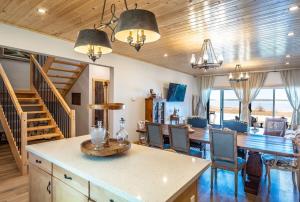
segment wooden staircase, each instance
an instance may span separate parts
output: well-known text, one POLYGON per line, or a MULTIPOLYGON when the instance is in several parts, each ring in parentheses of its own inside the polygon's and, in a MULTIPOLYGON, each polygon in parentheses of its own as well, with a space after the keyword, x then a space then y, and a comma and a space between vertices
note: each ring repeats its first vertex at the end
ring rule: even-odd
POLYGON ((38 93, 32 90, 25 90, 27 91, 21 90, 23 91, 15 91, 15 93, 22 109, 25 112, 27 112, 27 140, 30 145, 30 142, 39 140, 60 139, 64 137, 50 113, 38 93))
POLYGON ((55 57, 47 57, 47 59, 44 65, 43 64, 43 69, 44 71, 61 94, 63 96, 64 96, 68 93, 82 73, 87 66, 87 64, 79 63, 72 62, 54 58, 55 57))

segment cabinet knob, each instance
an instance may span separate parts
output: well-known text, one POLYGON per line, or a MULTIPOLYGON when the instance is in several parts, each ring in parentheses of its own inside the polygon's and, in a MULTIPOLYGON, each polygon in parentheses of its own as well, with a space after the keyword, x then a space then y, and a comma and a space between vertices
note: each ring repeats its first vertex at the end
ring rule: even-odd
POLYGON ((41 160, 37 160, 37 158, 35 162, 39 164, 43 163, 42 162, 41 160))
POLYGON ((70 177, 65 174, 64 173, 64 178, 70 180, 72 180, 72 177, 70 177))

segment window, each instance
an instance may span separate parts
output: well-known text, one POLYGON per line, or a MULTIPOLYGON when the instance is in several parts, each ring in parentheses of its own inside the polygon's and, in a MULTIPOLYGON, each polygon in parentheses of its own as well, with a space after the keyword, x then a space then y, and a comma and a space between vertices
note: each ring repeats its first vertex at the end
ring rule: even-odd
POLYGON ((272 117, 273 115, 273 89, 261 89, 254 101, 251 104, 251 109, 252 111, 251 116, 255 117, 257 119, 258 123, 264 123, 266 117, 272 117))
POLYGON ((240 111, 240 103, 234 91, 235 90, 224 90, 224 96, 223 113, 223 120, 235 120, 236 117, 239 117, 240 111))
POLYGON ((259 93, 255 99, 251 104, 252 113, 250 114, 258 120, 258 123, 264 123, 266 117, 283 117, 287 118, 287 119, 290 124, 293 110, 288 100, 285 90, 281 88, 277 89, 261 89, 259 93))
POLYGON ((221 116, 221 90, 212 90, 210 95, 209 106, 209 118, 210 124, 220 124, 221 116))
POLYGON ((289 123, 291 123, 291 121, 293 110, 291 105, 290 104, 285 91, 284 89, 276 89, 275 92, 275 112, 274 112, 276 117, 283 117, 287 118, 289 123))

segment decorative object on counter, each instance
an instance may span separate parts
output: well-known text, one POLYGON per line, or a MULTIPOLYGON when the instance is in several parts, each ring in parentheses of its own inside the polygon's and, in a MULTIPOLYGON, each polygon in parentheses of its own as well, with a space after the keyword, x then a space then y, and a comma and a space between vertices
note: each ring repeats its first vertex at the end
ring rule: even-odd
POLYGON ((176 126, 177 125, 179 124, 179 115, 177 114, 179 111, 179 109, 174 108, 173 114, 171 115, 170 116, 170 124, 172 124, 174 120, 176 126))
POLYGON ((156 94, 153 89, 150 89, 150 97, 152 98, 156 98, 156 94))
POLYGON ((101 121, 98 121, 96 126, 92 126, 90 132, 91 136, 91 140, 92 144, 96 145, 95 146, 94 150, 100 150, 103 145, 104 141, 105 141, 106 129, 103 128, 102 123, 101 121))
POLYGON ((125 119, 122 117, 120 121, 120 129, 116 134, 117 139, 119 143, 120 144, 124 144, 124 141, 125 143, 128 139, 128 133, 125 129, 125 119))
POLYGON ((117 141, 119 140, 108 138, 109 146, 107 147, 103 147, 99 150, 95 150, 95 145, 90 141, 92 140, 87 140, 81 143, 81 151, 86 154, 92 156, 104 157, 108 156, 117 155, 125 152, 129 150, 131 146, 131 144, 130 142, 126 140, 120 145, 121 144, 117 141))

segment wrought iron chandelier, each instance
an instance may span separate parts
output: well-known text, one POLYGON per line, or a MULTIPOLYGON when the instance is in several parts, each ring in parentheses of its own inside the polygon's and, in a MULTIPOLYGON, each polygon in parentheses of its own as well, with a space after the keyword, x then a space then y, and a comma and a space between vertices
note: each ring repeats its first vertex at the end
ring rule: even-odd
POLYGON ((111 53, 112 49, 110 41, 113 42, 117 39, 122 42, 125 42, 136 49, 138 52, 144 44, 152 42, 159 40, 160 36, 156 19, 155 15, 150 11, 141 9, 137 9, 137 3, 134 9, 128 9, 127 2, 128 1, 124 0, 126 11, 122 12, 119 18, 115 15, 116 7, 113 3, 110 10, 111 14, 111 19, 107 22, 103 22, 103 20, 106 4, 106 0, 104 0, 100 22, 99 26, 94 25, 94 29, 85 29, 80 31, 77 38, 74 49, 75 51, 80 53, 87 54, 92 61, 94 62, 98 59, 104 54, 111 53), (110 39, 108 38, 107 33, 102 30, 108 27, 112 32, 110 39))
POLYGON ((241 65, 237 64, 235 68, 235 72, 234 73, 230 73, 229 76, 229 81, 234 82, 247 81, 249 79, 249 75, 248 72, 242 72, 241 67, 242 69, 241 65))
POLYGON ((192 68, 197 69, 202 69, 207 70, 211 68, 217 68, 221 66, 223 62, 223 57, 221 56, 218 58, 215 53, 211 43, 210 39, 205 39, 200 52, 199 58, 197 60, 195 54, 192 54, 191 61, 190 61, 192 68))

